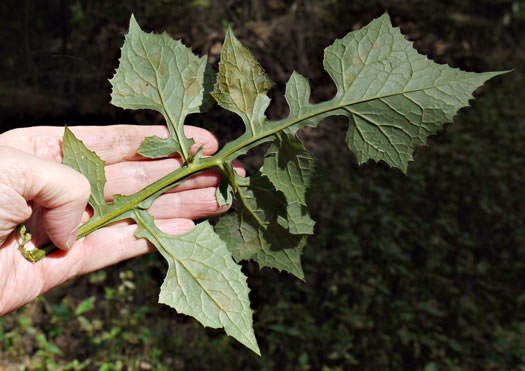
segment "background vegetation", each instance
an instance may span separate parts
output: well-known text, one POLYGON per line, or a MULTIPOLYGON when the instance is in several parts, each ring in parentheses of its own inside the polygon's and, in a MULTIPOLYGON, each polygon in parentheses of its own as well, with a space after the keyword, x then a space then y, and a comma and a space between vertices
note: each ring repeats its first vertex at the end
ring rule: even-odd
MULTIPOLYGON (((271 0, 267 1, 213 0, 141 0, 116 2, 93 0, 5 0, 0 3, 0 36, 3 52, 0 57, 0 117, 1 131, 20 126, 131 123, 159 123, 161 118, 149 111, 125 112, 109 105, 109 78, 113 75, 131 12, 145 30, 166 31, 201 54, 208 53, 212 62, 217 62, 225 27, 231 25, 277 83, 269 116, 276 119, 287 114, 282 96, 287 78, 294 69, 312 80, 314 100, 327 99, 335 90, 322 68, 322 48, 388 10, 393 20, 421 52, 442 63, 473 71, 515 69, 479 90, 477 100, 416 154, 407 176, 380 163, 359 166, 342 141, 344 126, 336 120, 322 123, 320 129, 305 132, 306 145, 319 157, 319 175, 309 195, 312 213, 318 223, 304 256, 306 282, 246 263, 243 270, 249 277, 256 329, 263 356, 259 358, 219 331, 203 328, 194 321, 156 303, 160 284, 167 267, 154 253, 72 281, 0 320, 0 369, 217 370, 525 370, 525 88, 525 2, 509 0, 458 0, 436 1, 410 0, 271 0)), ((238 135, 243 126, 234 115, 215 109, 205 115, 190 118, 190 123, 211 129, 223 142, 238 135)), ((260 152, 245 161, 248 167, 260 161, 260 152)))

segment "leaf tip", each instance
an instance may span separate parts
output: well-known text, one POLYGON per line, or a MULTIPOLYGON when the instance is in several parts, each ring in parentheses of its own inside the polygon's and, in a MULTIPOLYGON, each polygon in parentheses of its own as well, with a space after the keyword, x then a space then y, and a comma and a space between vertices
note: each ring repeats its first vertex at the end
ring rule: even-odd
POLYGON ((381 24, 385 24, 388 26, 393 27, 392 23, 391 18, 387 11, 386 10, 383 14, 376 18, 371 21, 366 27, 370 27, 372 24, 376 23, 381 24))
POLYGON ((391 19, 389 14, 388 11, 385 11, 382 15, 377 18, 379 20, 386 20, 390 21, 390 19, 391 19))
POLYGON ((260 357, 261 357, 261 354, 260 349, 257 344, 256 342, 254 349, 250 348, 254 353, 260 357))
POLYGON ((133 13, 132 13, 130 18, 129 25, 129 31, 137 29, 137 30, 141 30, 141 29, 133 13))
POLYGON ((225 41, 229 39, 236 39, 232 28, 229 24, 226 30, 225 37, 225 41))
POLYGON ((516 69, 514 68, 511 69, 502 71, 486 72, 481 74, 485 76, 485 80, 482 82, 484 83, 489 80, 495 77, 510 73, 514 71, 516 69))
POLYGON ((71 137, 73 134, 71 130, 69 129, 68 125, 65 125, 64 128, 64 132, 63 137, 71 137))

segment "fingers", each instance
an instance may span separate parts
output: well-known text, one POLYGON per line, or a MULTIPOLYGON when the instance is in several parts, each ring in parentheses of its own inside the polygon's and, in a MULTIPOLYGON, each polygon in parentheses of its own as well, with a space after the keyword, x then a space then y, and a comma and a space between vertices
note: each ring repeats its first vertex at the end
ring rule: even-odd
MULTIPOLYGON (((96 231, 77 242, 77 246, 70 251, 57 251, 38 263, 32 263, 26 260, 16 248, 17 242, 11 237, 8 242, 6 248, 0 249, 0 272, 5 280, 0 280, 0 316, 21 306, 31 301, 38 296, 74 277, 100 269, 127 259, 141 255, 154 250, 153 246, 145 239, 137 239, 134 235, 137 227, 126 222, 120 222, 96 231)), ((180 234, 190 231, 194 225, 191 220, 183 219, 174 219, 155 222, 162 231, 169 234, 180 234)))
MULTIPOLYGON (((53 256, 71 260, 71 265, 60 262, 61 266, 71 266, 71 271, 67 273, 69 277, 87 273, 154 250, 147 240, 135 238, 136 225, 132 222, 123 221, 98 230, 79 240, 71 251, 53 256)), ((219 208, 216 201, 214 187, 167 194, 159 197, 148 211, 154 216, 156 225, 165 233, 173 235, 183 234, 190 231, 194 226, 192 219, 213 215, 226 211, 228 207, 219 208)))
POLYGON ((176 217, 182 218, 197 219, 217 215, 223 213, 229 209, 229 206, 218 207, 216 196, 216 187, 210 187, 208 188, 196 189, 187 191, 163 194, 157 198, 148 210, 151 215, 157 219, 173 218, 176 212, 176 217))
MULTIPOLYGON (((106 166, 105 171, 107 182, 104 191, 106 200, 111 201, 114 194, 130 195, 144 188, 159 179, 180 168, 182 161, 178 158, 171 158, 167 159, 152 161, 130 161, 106 166)), ((169 192, 179 192, 192 189, 213 187, 217 186, 220 182, 221 177, 218 171, 213 170, 203 172, 189 178, 182 183, 172 188, 169 192)), ((245 176, 245 169, 239 161, 234 161, 233 166, 239 175, 245 176)))
MULTIPOLYGON (((133 236, 137 226, 131 221, 122 221, 93 232, 76 242, 75 246, 71 251, 55 253, 49 257, 61 258, 60 266, 70 268, 66 275, 70 278, 75 276, 93 271, 148 252, 153 250, 152 246, 144 239, 137 239, 133 236), (72 263, 67 265, 63 260, 67 260, 72 263)), ((160 195, 148 211, 154 216, 156 225, 165 233, 175 235, 182 234, 190 231, 194 226, 193 219, 214 215, 227 211, 228 207, 218 207, 215 196, 216 187, 192 190, 181 192, 160 195)), ((58 269, 51 266, 45 269, 58 269)), ((46 259, 46 265, 48 260, 54 259, 46 259)))
MULTIPOLYGON (((72 127, 70 128, 77 137, 82 140, 89 149, 94 151, 108 164, 117 163, 123 161, 133 161, 142 159, 144 158, 136 153, 145 138, 149 136, 156 136, 162 138, 167 138, 169 134, 168 130, 166 126, 143 126, 121 125, 111 125, 113 126, 89 127, 72 127)), ((191 126, 185 126, 184 130, 186 137, 194 139, 195 143, 191 148, 191 152, 194 153, 203 145, 203 155, 209 155, 215 153, 218 148, 218 142, 215 136, 205 129, 191 126)))
POLYGON ((15 205, 1 205, 0 209, 4 209, 3 213, 9 213, 10 207, 18 210, 4 216, 6 224, 23 223, 32 213, 26 201, 32 201, 43 207, 42 214, 42 223, 51 241, 58 247, 62 249, 69 249, 76 239, 76 230, 80 223, 82 215, 87 205, 90 193, 90 186, 88 181, 84 176, 67 166, 33 156, 9 147, 0 147, 0 154, 3 178, 2 182, 4 190, 9 195, 5 189, 10 188, 15 205), (24 210, 21 199, 26 200, 24 210))
MULTIPOLYGON (((216 186, 208 187, 197 187, 193 189, 183 190, 177 190, 177 192, 169 192, 159 196, 147 211, 158 220, 171 219, 179 219, 183 218, 193 220, 218 215, 225 212, 229 209, 229 205, 219 207, 216 198, 216 186)), ((36 225, 26 223, 26 225, 35 227, 35 232, 33 236, 33 240, 36 244, 41 245, 47 243, 46 235, 40 235, 36 225)), ((206 178, 197 176, 193 180, 189 179, 188 183, 193 182, 196 186, 200 182, 207 182, 206 178)), ((81 224, 86 222, 90 217, 90 213, 84 212, 82 217, 81 224)), ((41 213, 40 208, 34 208, 33 213, 41 213)), ((178 187, 182 187, 187 183, 183 183, 178 187)), ((77 249, 78 242, 74 245, 77 249)))
MULTIPOLYGON (((12 232, 17 226, 19 224, 25 222, 31 215, 31 208, 23 197, 10 186, 3 184, 0 179, 0 246, 2 246, 12 232)), ((3 169, 0 165, 0 173, 3 173, 3 169)))
MULTIPOLYGON (((107 200, 111 200, 113 195, 117 193, 127 195, 133 194, 147 186, 181 167, 181 160, 178 158, 169 158, 167 159, 152 161, 137 161, 125 162, 106 166, 105 171, 107 182, 105 188, 105 196, 107 200)), ((216 171, 207 171, 185 181, 183 189, 190 189, 200 187, 208 187, 217 185, 220 180, 220 174, 216 171)))
MULTIPOLYGON (((150 126, 128 125, 112 125, 110 126, 88 126, 69 127, 73 132, 90 150, 94 151, 108 164, 117 163, 123 161, 133 161, 143 159, 136 152, 146 137, 155 136, 165 139, 168 135, 168 130, 166 126, 154 125, 150 126)), ((64 129, 60 127, 43 127, 23 128, 12 130, 0 136, 0 145, 10 146, 45 159, 61 162, 62 156, 61 145, 64 129)), ((186 137, 194 139, 195 143, 190 149, 193 154, 203 145, 203 155, 210 155, 216 152, 218 148, 218 142, 215 136, 207 130, 192 126, 185 126, 184 130, 186 137)))
MULTIPOLYGON (((12 219, 0 226, 0 241, 1 243, 17 224, 26 220, 32 209, 24 202, 33 199, 44 207, 41 213, 47 233, 53 242, 62 249, 66 249, 74 237, 83 207, 88 199, 88 183, 82 175, 64 166, 50 162, 39 162, 32 157, 26 161, 25 171, 28 175, 20 178, 29 180, 30 186, 14 195, 5 190, 0 190, 0 197, 11 200, 8 206, 17 210, 9 210, 7 206, 1 212, 8 212, 12 219)), ((110 201, 114 193, 132 194, 181 166, 180 158, 172 158, 154 161, 132 161, 141 158, 134 153, 146 135, 167 136, 167 129, 162 126, 129 126, 119 125, 103 127, 79 127, 73 128, 77 135, 86 142, 87 146, 101 154, 103 159, 109 164, 106 168, 107 174, 106 198, 110 201)), ((17 147, 26 152, 33 153, 55 161, 61 161, 61 139, 64 129, 49 127, 37 127, 14 130, 0 136, 0 145, 4 144, 17 147)), ((169 192, 181 192, 193 189, 216 187, 221 179, 216 171, 208 171, 189 178, 183 183, 172 188, 169 192)), ((187 136, 194 137, 197 143, 194 148, 204 144, 204 153, 210 154, 216 151, 218 144, 216 138, 205 130, 194 127, 185 127, 187 136)), ((185 195, 163 199, 168 202, 184 205, 185 195)), ((165 211, 166 207, 158 208, 153 210, 164 218, 169 218, 170 214, 165 211)), ((237 163, 236 170, 243 175, 245 170, 237 163)), ((190 207, 184 216, 190 216, 194 211, 190 207)), ((200 212, 196 217, 204 217, 205 212, 200 212)), ((217 211, 211 206, 203 210, 217 211)), ((210 200, 204 197, 203 204, 210 200)))
MULTIPOLYGON (((145 137, 154 135, 165 137, 169 134, 166 126, 141 126, 115 125, 99 127, 75 127, 71 128, 78 137, 85 142, 88 148, 97 152, 106 163, 106 173, 107 183, 105 187, 105 196, 108 201, 112 200, 112 195, 117 193, 128 195, 136 192, 173 171, 181 167, 181 160, 177 157, 152 161, 134 161, 142 158, 136 152, 145 137)), ((62 162, 61 141, 63 134, 63 128, 55 127, 33 127, 12 130, 0 136, 0 145, 6 145, 40 157, 58 162, 62 162)), ((204 155, 211 155, 218 149, 218 142, 214 135, 206 130, 191 126, 185 126, 186 136, 194 138, 196 144, 191 148, 194 152, 203 144, 204 155)), ((178 191, 202 187, 208 187, 217 185, 221 179, 216 172, 205 172, 184 182, 170 191, 178 191)), ((234 167, 238 173, 244 176, 245 172, 241 164, 236 160, 234 167)))

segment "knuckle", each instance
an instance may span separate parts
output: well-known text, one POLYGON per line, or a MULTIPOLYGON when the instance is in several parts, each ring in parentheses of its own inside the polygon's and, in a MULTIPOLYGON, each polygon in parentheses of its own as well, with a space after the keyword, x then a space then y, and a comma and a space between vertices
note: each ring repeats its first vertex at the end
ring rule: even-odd
POLYGON ((218 205, 216 195, 216 189, 217 188, 214 187, 210 188, 206 188, 203 193, 202 196, 201 202, 203 202, 206 207, 207 210, 212 211, 216 209, 217 209, 218 205))
POLYGON ((146 170, 143 166, 137 166, 134 170, 134 180, 139 188, 139 189, 147 185, 151 182, 151 178, 146 170))
POLYGON ((91 186, 89 181, 84 175, 80 174, 81 176, 79 178, 77 186, 75 188, 76 193, 77 191, 78 197, 79 198, 85 200, 89 199, 91 192, 91 186))
POLYGON ((0 135, 0 145, 9 145, 13 143, 17 143, 21 138, 24 138, 24 128, 17 128, 8 131, 0 135))

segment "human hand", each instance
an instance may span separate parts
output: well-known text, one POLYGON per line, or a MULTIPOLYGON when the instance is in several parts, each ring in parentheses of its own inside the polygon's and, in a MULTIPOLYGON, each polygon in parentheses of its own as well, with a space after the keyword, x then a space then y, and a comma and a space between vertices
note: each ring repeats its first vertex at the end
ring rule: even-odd
MULTIPOLYGON (((0 316, 29 302, 50 289, 72 278, 119 262, 152 251, 153 247, 144 239, 134 238, 136 225, 128 221, 116 222, 76 241, 77 227, 88 220, 92 209, 87 204, 90 193, 89 183, 83 175, 62 164, 61 142, 64 129, 56 127, 34 127, 25 129, 16 129, 0 135, 0 316), (52 241, 60 250, 37 263, 28 262, 18 250, 19 242, 14 232, 18 224, 25 223, 33 231, 33 239, 26 245, 28 249, 52 241)), ((131 194, 182 166, 179 157, 156 160, 146 160, 135 153, 146 136, 167 137, 167 128, 162 126, 136 126, 116 125, 103 127, 71 127, 72 132, 91 150, 95 151, 106 163, 105 172, 106 176, 105 199, 111 202, 113 194, 131 194)), ((157 198, 149 210, 161 230, 170 234, 180 234, 190 231, 194 227, 193 219, 214 215, 226 211, 227 207, 219 208, 214 195, 221 176, 216 172, 207 171, 192 177, 157 198)), ((194 139, 193 153, 202 145, 204 155, 212 155, 218 148, 218 141, 209 131, 195 127, 185 126, 186 137, 194 139)), ((237 165, 237 171, 242 174, 243 168, 237 165)))

